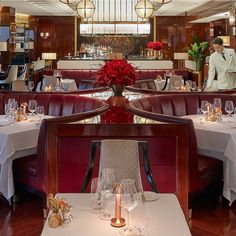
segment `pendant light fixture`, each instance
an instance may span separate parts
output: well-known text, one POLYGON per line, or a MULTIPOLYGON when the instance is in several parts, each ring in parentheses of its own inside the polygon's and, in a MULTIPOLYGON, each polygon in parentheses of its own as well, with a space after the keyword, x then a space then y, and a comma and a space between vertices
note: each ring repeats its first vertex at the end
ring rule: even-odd
POLYGON ((173 0, 153 0, 153 2, 160 4, 166 4, 172 1, 173 0))
POLYGON ((148 0, 141 0, 137 2, 135 6, 135 11, 137 15, 141 18, 148 18, 153 14, 154 8, 152 3, 148 0))
POLYGON ((70 5, 78 3, 79 0, 58 0, 61 2, 65 4, 70 5))
POLYGON ((80 1, 76 7, 77 14, 81 17, 84 18, 88 18, 92 17, 95 11, 95 5, 89 0, 83 0, 81 1, 80 1))

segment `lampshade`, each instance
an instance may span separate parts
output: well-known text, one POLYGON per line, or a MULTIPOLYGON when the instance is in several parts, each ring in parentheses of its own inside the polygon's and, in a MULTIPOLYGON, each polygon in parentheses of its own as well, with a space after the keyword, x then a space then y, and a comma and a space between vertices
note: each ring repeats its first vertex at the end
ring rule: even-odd
POLYGON ((219 39, 220 37, 223 41, 223 45, 226 46, 230 46, 230 36, 218 36, 219 39))
POLYGON ((81 17, 84 18, 88 18, 92 17, 95 11, 95 5, 89 0, 83 0, 81 1, 80 1, 76 7, 77 14, 81 17))
POLYGON ((173 0, 153 0, 153 2, 160 4, 165 4, 171 2, 173 0))
POLYGON ((71 5, 72 4, 78 3, 79 0, 58 0, 61 2, 65 4, 71 5))
POLYGON ((42 59, 47 60, 56 60, 57 58, 57 54, 55 53, 42 53, 42 59))
POLYGON ((7 51, 7 42, 0 42, 0 51, 7 51))
POLYGON ((189 59, 188 53, 185 53, 178 52, 174 53, 174 59, 177 60, 185 60, 189 59))
POLYGON ((137 15, 141 18, 148 18, 153 14, 154 8, 152 3, 148 0, 141 0, 137 2, 135 6, 135 10, 137 15))

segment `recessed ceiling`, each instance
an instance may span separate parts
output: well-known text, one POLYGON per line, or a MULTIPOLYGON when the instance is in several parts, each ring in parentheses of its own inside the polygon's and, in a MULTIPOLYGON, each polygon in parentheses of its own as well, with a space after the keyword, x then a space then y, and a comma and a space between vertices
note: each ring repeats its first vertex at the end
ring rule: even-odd
MULTIPOLYGON (((0 3, 1 5, 6 6, 14 7, 17 13, 20 13, 32 15, 44 15, 51 16, 49 15, 60 16, 71 16, 76 15, 74 11, 67 5, 62 3, 58 0, 2 0, 0 3)), ((213 11, 212 6, 222 5, 222 4, 235 2, 236 0, 231 1, 225 0, 171 0, 173 1, 162 6, 156 11, 155 15, 163 16, 167 16, 184 15, 187 13, 187 15, 193 15, 198 13, 198 11, 205 11, 204 8, 208 11, 213 11)), ((123 0, 126 1, 130 0, 123 0)), ((221 12, 216 12, 219 13, 221 12)))

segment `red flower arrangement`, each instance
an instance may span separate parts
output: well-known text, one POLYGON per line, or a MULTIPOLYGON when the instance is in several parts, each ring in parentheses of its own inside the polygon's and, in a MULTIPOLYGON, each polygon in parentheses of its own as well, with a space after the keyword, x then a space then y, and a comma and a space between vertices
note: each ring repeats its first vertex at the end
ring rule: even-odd
POLYGON ((157 41, 158 42, 148 42, 147 44, 147 48, 159 51, 159 50, 163 49, 163 46, 161 42, 157 41))
POLYGON ((134 67, 125 60, 113 60, 108 62, 98 71, 98 75, 96 79, 99 84, 106 86, 118 85, 125 86, 131 85, 135 83, 136 79, 135 70, 134 72, 134 67))

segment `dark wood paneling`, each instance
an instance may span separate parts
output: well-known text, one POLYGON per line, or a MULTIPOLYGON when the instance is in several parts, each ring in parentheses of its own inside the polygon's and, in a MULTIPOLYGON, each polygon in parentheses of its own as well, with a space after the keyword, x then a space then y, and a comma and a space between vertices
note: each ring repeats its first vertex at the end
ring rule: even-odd
MULTIPOLYGON (((44 52, 56 52, 57 54, 57 58, 58 60, 62 58, 68 54, 69 53, 73 54, 74 52, 74 41, 75 37, 74 28, 74 18, 73 16, 69 17, 51 16, 53 17, 47 16, 40 16, 36 17, 36 38, 35 45, 36 43, 35 53, 35 57, 41 57, 43 51, 44 52), (40 37, 40 32, 47 32, 51 35, 46 39, 44 39, 40 37)), ((53 62, 54 66, 55 66, 56 62, 53 62)))

